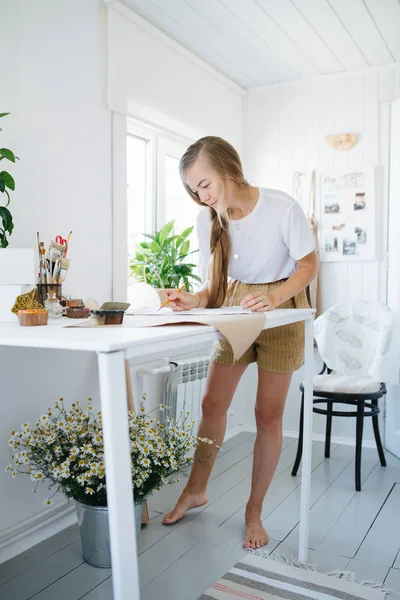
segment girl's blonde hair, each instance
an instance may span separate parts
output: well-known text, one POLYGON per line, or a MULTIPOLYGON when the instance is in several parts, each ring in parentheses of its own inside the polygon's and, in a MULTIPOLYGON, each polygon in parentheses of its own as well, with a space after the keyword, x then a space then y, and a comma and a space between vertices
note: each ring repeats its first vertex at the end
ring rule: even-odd
MULTIPOLYGON (((240 158, 234 147, 222 138, 212 136, 208 136, 200 139, 190 146, 181 158, 179 167, 181 179, 186 190, 193 200, 198 204, 204 206, 200 200, 198 194, 194 192, 186 182, 185 175, 187 171, 200 156, 204 157, 213 171, 221 178, 222 182, 231 181, 239 188, 250 188, 249 184, 244 177, 240 158)), ((209 307, 220 307, 224 302, 226 297, 228 281, 228 269, 231 253, 231 243, 228 231, 230 214, 229 209, 220 211, 219 214, 209 207, 212 222, 210 240, 211 260, 209 274, 209 307)))

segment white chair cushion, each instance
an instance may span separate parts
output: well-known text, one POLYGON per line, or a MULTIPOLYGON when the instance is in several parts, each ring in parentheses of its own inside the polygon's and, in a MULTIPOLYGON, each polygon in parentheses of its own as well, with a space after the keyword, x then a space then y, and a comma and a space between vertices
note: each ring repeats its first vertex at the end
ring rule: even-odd
POLYGON ((352 377, 362 378, 366 377, 374 381, 397 384, 399 380, 400 320, 393 310, 379 302, 342 302, 333 306, 315 320, 314 325, 314 336, 317 343, 320 356, 326 365, 335 372, 352 377))
POLYGON ((379 392, 381 388, 381 384, 366 377, 355 377, 346 375, 324 374, 314 376, 313 381, 313 385, 314 391, 323 392, 352 393, 372 393, 379 392))

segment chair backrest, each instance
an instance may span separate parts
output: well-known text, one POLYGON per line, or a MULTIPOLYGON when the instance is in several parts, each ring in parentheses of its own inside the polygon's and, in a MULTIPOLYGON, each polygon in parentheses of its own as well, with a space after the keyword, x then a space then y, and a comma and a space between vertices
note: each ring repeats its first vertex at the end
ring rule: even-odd
POLYGON ((322 358, 328 367, 334 371, 341 374, 359 376, 368 376, 376 381, 397 384, 399 380, 400 355, 399 350, 399 328, 393 311, 385 304, 378 302, 343 302, 333 306, 316 319, 314 325, 314 335, 322 358))

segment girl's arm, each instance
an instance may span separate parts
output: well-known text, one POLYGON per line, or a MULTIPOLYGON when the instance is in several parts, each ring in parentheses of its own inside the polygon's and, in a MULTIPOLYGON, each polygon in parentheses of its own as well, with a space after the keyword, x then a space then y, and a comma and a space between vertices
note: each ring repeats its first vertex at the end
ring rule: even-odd
POLYGON ((296 262, 298 269, 290 278, 277 288, 266 294, 254 293, 246 295, 242 300, 241 305, 243 309, 250 309, 256 311, 267 311, 272 310, 293 297, 306 288, 314 278, 318 270, 318 260, 315 250, 296 262))
POLYGON ((290 299, 306 288, 309 285, 316 275, 318 270, 318 262, 316 252, 314 251, 302 258, 296 261, 298 268, 290 278, 280 286, 271 292, 270 293, 274 300, 275 307, 276 307, 290 299))

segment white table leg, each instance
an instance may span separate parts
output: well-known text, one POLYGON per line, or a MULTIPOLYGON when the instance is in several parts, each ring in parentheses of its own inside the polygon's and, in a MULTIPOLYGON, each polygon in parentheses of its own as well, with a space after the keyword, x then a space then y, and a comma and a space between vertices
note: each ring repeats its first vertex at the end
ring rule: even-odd
POLYGON ((103 429, 105 453, 105 464, 107 483, 107 498, 109 513, 110 543, 111 547, 114 600, 140 600, 134 512, 128 429, 127 398, 125 371, 125 355, 123 351, 109 353, 98 353, 101 406, 103 417, 103 429))
POLYGON ((313 413, 312 409, 313 391, 313 318, 305 320, 305 352, 304 397, 303 449, 302 454, 301 491, 300 521, 299 528, 299 560, 304 561, 308 561, 309 520, 310 498, 311 472, 312 448, 312 429, 313 413))

